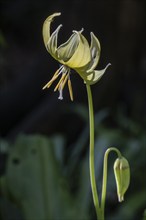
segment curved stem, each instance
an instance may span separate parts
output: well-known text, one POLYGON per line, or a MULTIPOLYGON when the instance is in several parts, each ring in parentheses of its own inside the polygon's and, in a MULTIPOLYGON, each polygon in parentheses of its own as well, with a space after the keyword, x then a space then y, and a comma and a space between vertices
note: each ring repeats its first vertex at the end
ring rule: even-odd
POLYGON ((94 205, 95 207, 98 220, 104 220, 104 218, 102 218, 102 215, 101 210, 99 204, 99 199, 96 186, 95 170, 94 165, 94 115, 93 106, 92 95, 90 85, 86 84, 88 98, 89 112, 90 129, 90 150, 89 159, 90 173, 90 177, 92 193, 93 197, 94 205))
POLYGON ((122 156, 120 152, 117 148, 112 147, 112 148, 107 149, 104 156, 104 160, 103 175, 102 190, 101 203, 101 207, 102 213, 104 216, 105 203, 106 195, 107 179, 107 170, 108 156, 111 151, 115 151, 120 159, 122 156))

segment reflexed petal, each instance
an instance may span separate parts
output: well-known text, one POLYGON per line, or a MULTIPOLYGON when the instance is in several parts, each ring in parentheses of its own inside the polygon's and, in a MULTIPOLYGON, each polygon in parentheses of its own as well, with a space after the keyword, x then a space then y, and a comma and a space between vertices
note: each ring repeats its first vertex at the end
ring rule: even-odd
POLYGON ((65 64, 72 68, 79 68, 84 66, 90 62, 91 58, 90 50, 89 45, 86 39, 81 33, 77 32, 80 38, 80 40, 78 46, 73 55, 65 64))
POLYGON ((97 65, 99 60, 100 56, 101 49, 100 44, 98 40, 95 35, 91 32, 91 44, 90 48, 91 56, 91 61, 88 67, 87 73, 89 73, 93 71, 97 65))
POLYGON ((111 64, 110 63, 102 70, 98 70, 100 71, 96 70, 92 71, 92 73, 90 73, 90 75, 83 71, 79 72, 80 71, 77 71, 79 75, 83 78, 84 82, 90 84, 90 85, 95 84, 99 79, 100 81, 101 76, 102 77, 106 70, 111 64))
POLYGON ((79 44, 80 38, 78 34, 77 33, 73 33, 69 39, 67 39, 69 40, 59 46, 57 50, 59 61, 64 61, 61 63, 64 63, 68 61, 73 55, 79 44))
POLYGON ((47 49, 50 54, 56 59, 58 58, 57 55, 57 43, 58 35, 59 31, 62 26, 63 25, 59 25, 57 29, 52 33, 49 40, 47 44, 47 49))
POLYGON ((51 22, 52 22, 54 17, 59 16, 62 14, 60 13, 55 13, 50 16, 48 17, 47 18, 44 22, 43 24, 43 28, 42 33, 43 31, 43 37, 44 43, 47 49, 47 45, 50 38, 50 28, 51 22))
POLYGON ((111 64, 109 63, 104 69, 100 70, 94 70, 90 75, 89 74, 85 80, 87 83, 91 85, 94 84, 100 80, 100 79, 104 74, 106 70, 111 64))

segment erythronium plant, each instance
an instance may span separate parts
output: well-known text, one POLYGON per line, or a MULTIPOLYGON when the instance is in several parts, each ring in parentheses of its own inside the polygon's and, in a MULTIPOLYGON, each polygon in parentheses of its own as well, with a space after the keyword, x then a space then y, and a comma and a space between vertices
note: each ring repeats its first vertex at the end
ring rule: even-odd
POLYGON ((51 35, 50 30, 50 26, 54 18, 61 15, 61 13, 54 13, 48 17, 44 22, 43 27, 43 38, 45 46, 47 50, 53 58, 57 60, 61 65, 59 69, 55 73, 51 79, 43 88, 44 89, 49 88, 56 79, 60 76, 60 78, 57 84, 54 89, 54 91, 59 91, 59 99, 62 100, 63 98, 63 90, 66 83, 68 82, 68 87, 71 101, 73 101, 73 92, 71 82, 71 69, 75 70, 80 76, 83 80, 86 85, 87 92, 88 98, 89 110, 90 132, 90 149, 89 160, 90 176, 91 186, 93 198, 94 203, 98 220, 104 220, 104 213, 106 193, 107 177, 107 165, 109 152, 114 151, 117 153, 118 157, 114 165, 114 171, 117 187, 117 191, 118 197, 120 202, 124 200, 124 195, 128 188, 130 180, 130 171, 128 161, 123 157, 118 149, 114 148, 109 148, 105 153, 104 159, 103 174, 103 179, 101 200, 99 200, 96 184, 94 162, 94 117, 92 95, 90 85, 94 84, 100 80, 103 75, 110 64, 110 62, 103 70, 95 70, 99 60, 100 56, 101 49, 99 41, 95 35, 91 31, 91 45, 89 46, 88 42, 82 33, 83 29, 80 31, 74 31, 70 38, 64 43, 59 46, 57 45, 59 29, 63 26, 59 25, 55 31, 51 35))

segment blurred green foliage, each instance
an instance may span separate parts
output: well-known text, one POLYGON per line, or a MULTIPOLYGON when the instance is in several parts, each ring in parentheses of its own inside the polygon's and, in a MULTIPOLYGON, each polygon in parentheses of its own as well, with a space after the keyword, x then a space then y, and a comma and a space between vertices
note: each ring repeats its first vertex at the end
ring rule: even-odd
MULTIPOLYGON (((81 220, 91 220, 95 218, 95 211, 93 205, 89 179, 88 156, 88 138, 88 111, 84 106, 77 105, 73 109, 85 122, 85 126, 75 143, 73 143, 68 147, 64 135, 56 135, 49 138, 41 135, 20 135, 13 144, 6 141, 1 141, 1 151, 8 154, 5 174, 1 177, 0 191, 2 196, 0 200, 0 214, 3 220, 22 219, 33 220, 61 220, 70 220, 74 219, 81 220), (14 213, 13 203, 17 204, 17 208, 14 213), (8 215, 10 210, 13 214, 8 215)), ((112 128, 104 125, 103 120, 109 115, 108 110, 101 110, 95 117, 95 158, 96 176, 98 184, 98 190, 101 191, 102 171, 103 159, 104 153, 108 147, 117 147, 128 160, 131 168, 131 180, 130 187, 125 196, 125 201, 122 203, 118 203, 115 181, 113 171, 113 161, 116 159, 114 153, 110 155, 109 162, 107 194, 106 211, 106 220, 131 220, 142 219, 144 210, 146 206, 146 177, 145 173, 146 161, 146 138, 144 129, 136 122, 132 121, 120 114, 115 118, 116 126, 112 128)))

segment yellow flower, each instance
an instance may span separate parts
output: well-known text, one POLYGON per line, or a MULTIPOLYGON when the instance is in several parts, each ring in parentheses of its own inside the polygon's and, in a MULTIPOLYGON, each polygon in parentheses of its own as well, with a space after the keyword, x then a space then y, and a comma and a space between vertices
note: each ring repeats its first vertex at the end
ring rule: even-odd
POLYGON ((69 39, 64 43, 59 46, 57 45, 58 35, 59 31, 62 26, 63 25, 59 25, 55 31, 51 34, 50 33, 50 27, 52 20, 53 22, 54 17, 61 15, 61 13, 55 13, 46 18, 45 22, 44 20, 43 29, 43 38, 45 46, 47 50, 51 55, 53 57, 61 64, 60 68, 56 71, 52 78, 42 89, 49 88, 56 79, 61 75, 61 77, 59 81, 54 90, 54 91, 58 90, 59 92, 59 97, 58 97, 61 101, 63 98, 63 90, 66 83, 68 80, 68 86, 71 100, 73 100, 73 94, 71 82, 70 77, 70 69, 74 69, 82 78, 84 82, 90 85, 96 83, 102 76, 105 72, 107 68, 110 64, 109 64, 102 70, 95 70, 96 65, 97 66, 100 56, 100 50, 101 52, 100 44, 98 40, 95 35, 91 32, 91 45, 89 46, 88 42, 84 36, 82 35, 83 29, 80 31, 73 31, 73 33, 69 39))

